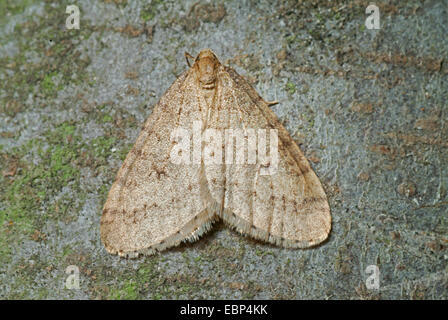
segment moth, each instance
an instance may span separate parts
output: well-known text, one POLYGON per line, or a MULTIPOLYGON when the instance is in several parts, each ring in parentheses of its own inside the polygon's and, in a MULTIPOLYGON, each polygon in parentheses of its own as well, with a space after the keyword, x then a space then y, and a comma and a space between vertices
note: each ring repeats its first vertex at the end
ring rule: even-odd
POLYGON ((211 49, 204 49, 195 58, 186 53, 188 69, 179 76, 161 98, 146 121, 141 132, 118 172, 104 206, 100 224, 101 240, 109 253, 127 257, 136 257, 140 254, 151 254, 177 245, 184 241, 195 241, 212 227, 213 222, 220 219, 240 233, 269 243, 288 248, 305 248, 314 246, 322 242, 328 237, 331 227, 331 215, 326 195, 320 182, 304 155, 270 108, 271 102, 265 101, 246 80, 230 67, 222 65, 211 49))

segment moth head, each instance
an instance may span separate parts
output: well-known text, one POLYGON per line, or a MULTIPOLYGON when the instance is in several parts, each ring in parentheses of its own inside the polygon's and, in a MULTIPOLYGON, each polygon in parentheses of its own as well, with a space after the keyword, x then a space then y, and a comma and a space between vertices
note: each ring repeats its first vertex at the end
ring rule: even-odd
POLYGON ((201 51, 195 60, 194 66, 193 66, 196 70, 200 84, 203 89, 211 89, 215 88, 215 86, 217 75, 217 70, 220 64, 220 63, 215 54, 209 49, 206 49, 201 51))

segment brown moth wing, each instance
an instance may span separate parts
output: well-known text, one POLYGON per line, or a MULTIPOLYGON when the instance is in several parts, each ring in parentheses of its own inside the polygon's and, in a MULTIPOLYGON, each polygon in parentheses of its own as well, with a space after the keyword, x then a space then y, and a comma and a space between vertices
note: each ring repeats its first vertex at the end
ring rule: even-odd
POLYGON ((319 180, 301 151, 265 101, 261 98, 247 81, 229 67, 221 67, 218 76, 218 100, 213 108, 209 127, 224 129, 231 128, 277 129, 279 161, 276 174, 270 175, 260 175, 261 164, 257 160, 257 164, 226 164, 220 172, 216 166, 206 166, 207 179, 212 196, 223 208, 220 214, 223 220, 241 232, 255 238, 286 247, 304 248, 316 245, 327 238, 331 228, 331 215, 326 195, 319 180), (220 189, 223 184, 224 190, 220 189))
POLYGON ((191 69, 180 76, 172 85, 154 108, 136 142, 123 163, 112 186, 103 210, 100 229, 101 238, 108 252, 123 256, 134 257, 141 253, 149 254, 178 244, 184 239, 195 239, 210 228, 212 220, 216 217, 213 204, 204 180, 203 166, 196 164, 173 164, 169 157, 173 144, 170 140, 170 134, 176 127, 191 128, 192 119, 200 120, 203 112, 197 98, 195 75, 191 69))

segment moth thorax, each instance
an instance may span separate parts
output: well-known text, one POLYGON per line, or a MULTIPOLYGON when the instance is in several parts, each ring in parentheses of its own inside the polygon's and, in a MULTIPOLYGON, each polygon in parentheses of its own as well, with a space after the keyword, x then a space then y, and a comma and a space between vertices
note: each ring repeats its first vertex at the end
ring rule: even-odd
POLYGON ((198 78, 202 89, 214 89, 216 84, 217 66, 218 66, 216 58, 212 56, 205 56, 203 57, 199 56, 197 62, 197 66, 198 78))

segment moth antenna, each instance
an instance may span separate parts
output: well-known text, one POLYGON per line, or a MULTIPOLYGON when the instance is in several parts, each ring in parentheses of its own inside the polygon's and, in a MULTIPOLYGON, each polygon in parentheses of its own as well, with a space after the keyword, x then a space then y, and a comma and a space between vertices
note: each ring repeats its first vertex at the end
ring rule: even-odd
POLYGON ((189 58, 194 60, 195 59, 192 55, 187 52, 185 52, 185 56, 186 60, 188 66, 191 67, 191 65, 189 59, 189 58))

